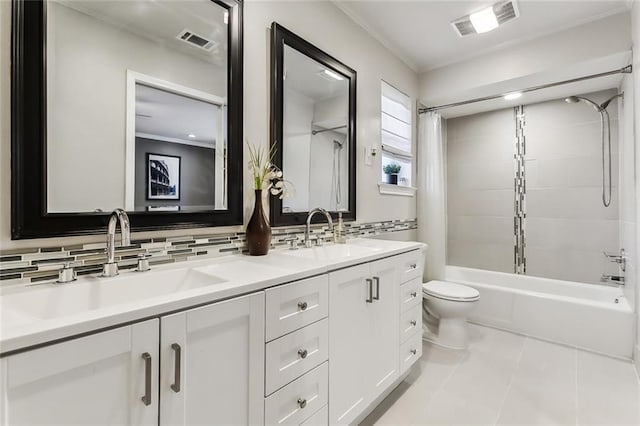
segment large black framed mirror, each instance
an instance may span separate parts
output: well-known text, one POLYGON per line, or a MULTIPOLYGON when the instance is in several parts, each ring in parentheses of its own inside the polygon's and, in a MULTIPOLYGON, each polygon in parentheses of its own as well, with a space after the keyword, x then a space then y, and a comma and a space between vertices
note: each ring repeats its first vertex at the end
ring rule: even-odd
POLYGON ((132 0, 124 2, 105 0, 12 0, 12 239, 18 239, 103 233, 111 210, 119 207, 127 210, 133 231, 204 227, 242 224, 243 11, 241 0, 132 0))
MULTIPOLYGON (((347 221, 356 219, 356 71, 280 25, 274 22, 271 27, 271 142, 275 149, 274 163, 282 169, 285 179, 289 181, 295 189, 288 197, 272 199, 270 214, 272 226, 296 225, 305 223, 309 211, 317 207, 323 208, 336 217, 339 210, 347 221)), ((315 215, 314 222, 325 219, 315 215)))

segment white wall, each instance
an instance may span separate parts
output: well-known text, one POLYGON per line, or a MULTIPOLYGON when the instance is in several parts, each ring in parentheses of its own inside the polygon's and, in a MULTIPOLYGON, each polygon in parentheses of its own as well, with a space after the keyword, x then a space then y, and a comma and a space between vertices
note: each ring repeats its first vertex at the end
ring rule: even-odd
POLYGON ((311 126, 314 110, 314 100, 287 87, 284 99, 283 137, 286 148, 283 152, 283 169, 286 173, 286 179, 291 182, 295 190, 295 195, 283 200, 283 207, 289 208, 293 211, 308 211, 310 192, 310 172, 310 156, 312 135, 311 126))
MULTIPOLYGON (((251 101, 245 101, 245 138, 253 143, 267 143, 269 132, 268 114, 269 96, 269 56, 270 26, 274 20, 357 71, 357 220, 362 222, 416 217, 415 198, 380 195, 377 184, 381 181, 379 159, 371 167, 364 164, 364 146, 380 143, 380 81, 383 79, 409 95, 415 100, 418 86, 417 75, 400 60, 352 21, 330 2, 322 1, 292 1, 275 2, 249 1, 245 6, 245 97, 251 101)), ((245 196, 245 211, 253 205, 252 194, 245 196)), ((247 176, 245 185, 251 184, 247 176)))
POLYGON ((49 2, 47 12, 47 32, 48 128, 48 211, 53 212, 72 212, 93 211, 98 208, 108 211, 124 205, 126 73, 127 69, 226 98, 226 73, 224 69, 195 57, 164 46, 82 13, 56 2, 49 2))
MULTIPOLYGON (((380 142, 380 80, 384 79, 416 100, 418 89, 418 79, 415 73, 331 3, 310 1, 290 2, 249 1, 245 3, 244 40, 244 123, 245 139, 255 144, 267 145, 269 140, 269 100, 270 26, 272 21, 276 21, 355 69, 358 74, 357 103, 357 141, 358 145, 357 170, 357 221, 362 222, 398 219, 412 219, 416 217, 415 198, 380 195, 377 186, 380 179, 380 163, 369 166, 364 165, 363 146, 380 142)), ((12 241, 10 237, 10 102, 11 2, 0 1, 0 227, 0 244, 3 249, 58 245, 103 240, 105 236, 59 238, 42 240, 12 241)), ((252 178, 244 166, 244 207, 246 224, 253 208, 252 178)), ((241 227, 139 233, 136 237, 159 235, 183 235, 187 233, 227 231, 241 227)))
MULTIPOLYGON (((637 49, 640 49, 640 3, 634 1, 632 9, 632 36, 635 55, 634 54, 633 64, 635 71, 633 74, 633 105, 640 105, 640 76, 638 72, 640 69, 640 54, 637 49)), ((636 140, 635 159, 635 182, 636 210, 635 214, 636 234, 636 283, 640 283, 640 269, 639 265, 640 245, 640 214, 640 187, 638 179, 640 164, 640 151, 636 140)), ((636 364, 636 369, 640 374, 640 292, 637 288, 635 292, 637 324, 636 329, 636 348, 634 352, 634 360, 636 364)), ((634 137, 640 127, 640 107, 635 107, 633 115, 634 129, 634 137)))

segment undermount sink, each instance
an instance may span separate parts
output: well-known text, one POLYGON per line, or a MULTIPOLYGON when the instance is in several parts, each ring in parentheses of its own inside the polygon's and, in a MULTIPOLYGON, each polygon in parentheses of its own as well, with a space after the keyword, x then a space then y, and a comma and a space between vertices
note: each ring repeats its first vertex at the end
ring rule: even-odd
POLYGON ((346 244, 333 244, 308 248, 303 248, 296 250, 291 250, 283 251, 282 254, 289 256, 331 261, 334 260, 356 258, 366 256, 382 250, 377 247, 371 247, 348 243, 346 244))
POLYGON ((4 294, 2 298, 2 317, 15 319, 12 311, 20 312, 20 317, 29 317, 43 319, 72 315, 93 310, 106 308, 117 305, 223 283, 228 281, 215 275, 205 273, 191 269, 176 269, 141 273, 131 272, 124 272, 119 276, 110 278, 100 277, 88 277, 80 279, 76 282, 64 284, 45 284, 41 286, 35 286, 16 293, 4 294))

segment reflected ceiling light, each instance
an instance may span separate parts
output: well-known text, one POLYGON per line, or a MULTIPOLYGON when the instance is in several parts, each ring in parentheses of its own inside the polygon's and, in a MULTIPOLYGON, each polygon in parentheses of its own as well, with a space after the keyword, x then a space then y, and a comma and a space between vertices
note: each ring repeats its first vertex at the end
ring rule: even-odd
POLYGON ((469 15, 469 18, 474 28, 477 33, 484 33, 493 30, 499 26, 498 21, 493 9, 493 5, 484 9, 469 15))
POLYGON ((325 69, 324 72, 325 75, 330 77, 336 80, 340 81, 344 79, 342 76, 337 73, 327 69, 325 69))
POLYGON ((225 11, 224 14, 223 18, 224 24, 228 24, 228 12, 225 11))
POLYGON ((506 94, 504 97, 505 100, 514 100, 519 98, 523 95, 522 94, 521 92, 514 92, 512 93, 506 94))
POLYGON ((187 137, 192 138, 196 138, 196 135, 192 133, 191 133, 187 135, 189 136, 187 137))

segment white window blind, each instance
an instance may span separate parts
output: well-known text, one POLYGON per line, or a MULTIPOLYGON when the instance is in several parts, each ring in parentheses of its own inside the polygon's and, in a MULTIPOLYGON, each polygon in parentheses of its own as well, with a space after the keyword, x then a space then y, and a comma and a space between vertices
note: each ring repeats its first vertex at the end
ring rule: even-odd
POLYGON ((412 150, 411 137, 412 128, 411 117, 411 102, 409 97, 386 83, 382 81, 381 118, 382 149, 386 151, 407 157, 411 157, 412 150))
MULTIPOLYGON (((383 170, 385 165, 392 164, 397 164, 401 166, 400 172, 398 174, 398 186, 411 186, 411 181, 413 164, 412 147, 412 115, 411 98, 383 81, 382 83, 381 98, 381 146, 382 148, 381 163, 383 170)), ((382 175, 384 179, 384 173, 382 170, 382 175)))

